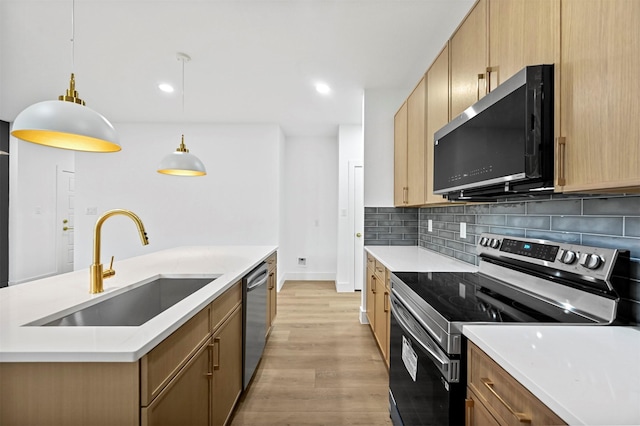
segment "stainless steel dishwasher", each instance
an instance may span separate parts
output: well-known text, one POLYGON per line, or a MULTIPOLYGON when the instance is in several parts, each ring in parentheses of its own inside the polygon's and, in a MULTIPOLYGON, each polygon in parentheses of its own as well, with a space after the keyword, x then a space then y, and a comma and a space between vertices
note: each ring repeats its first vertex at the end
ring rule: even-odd
POLYGON ((250 381, 261 358, 266 343, 267 303, 267 291, 268 267, 267 263, 262 263, 250 273, 243 278, 243 334, 244 338, 243 353, 243 389, 246 389, 250 381))

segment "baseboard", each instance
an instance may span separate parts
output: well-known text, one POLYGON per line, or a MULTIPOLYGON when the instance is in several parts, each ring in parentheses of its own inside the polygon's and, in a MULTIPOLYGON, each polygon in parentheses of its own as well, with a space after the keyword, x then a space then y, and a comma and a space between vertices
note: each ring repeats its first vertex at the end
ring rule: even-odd
POLYGON ((352 286, 351 286, 349 282, 337 282, 336 285, 336 291, 340 293, 341 292, 354 292, 354 290, 352 286))
POLYGON ((335 281, 336 275, 335 273, 309 272, 288 272, 284 274, 283 281, 335 281))
POLYGON ((360 311, 360 323, 363 324, 369 324, 368 318, 367 317, 366 312, 361 306, 360 311))

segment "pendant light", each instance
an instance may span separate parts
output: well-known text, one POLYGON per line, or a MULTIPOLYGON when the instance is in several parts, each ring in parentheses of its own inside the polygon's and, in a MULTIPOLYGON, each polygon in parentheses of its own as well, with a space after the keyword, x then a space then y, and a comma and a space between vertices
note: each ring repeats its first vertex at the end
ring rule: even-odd
MULTIPOLYGON (((121 150, 117 133, 111 124, 104 116, 85 106, 85 102, 78 97, 78 93, 75 88, 75 76, 72 71, 68 88, 65 95, 59 96, 58 101, 54 100, 45 101, 34 104, 23 110, 16 118, 13 124, 11 134, 16 137, 25 141, 52 147, 79 151, 98 152, 116 152, 121 150)), ((72 51, 72 69, 75 65, 75 0, 72 3, 72 33, 71 37, 72 51)))
MULTIPOLYGON (((202 176, 206 175, 206 170, 203 163, 194 155, 190 154, 184 143, 184 135, 182 135, 182 139, 180 144, 176 151, 164 157, 158 167, 158 173, 180 176, 202 176)), ((184 53, 177 53, 177 59, 182 62, 182 108, 184 116, 184 64, 192 59, 184 53)))

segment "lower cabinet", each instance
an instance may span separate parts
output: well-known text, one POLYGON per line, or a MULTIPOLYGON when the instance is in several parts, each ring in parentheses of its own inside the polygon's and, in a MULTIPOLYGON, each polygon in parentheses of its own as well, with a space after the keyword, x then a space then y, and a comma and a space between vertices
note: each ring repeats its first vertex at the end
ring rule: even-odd
POLYGON ((532 426, 543 425, 565 425, 567 424, 508 373, 473 343, 469 342, 467 350, 468 358, 467 363, 468 375, 467 382, 466 425, 517 425, 525 423, 532 426))
POLYGON ((242 298, 241 283, 238 282, 162 342, 141 359, 141 426, 168 425, 225 425, 229 419, 242 390, 242 298))
POLYGON ((273 253, 267 260, 268 268, 267 295, 267 336, 269 334, 277 313, 277 254, 273 253))
POLYGON ((377 343, 387 367, 389 367, 389 347, 390 343, 389 339, 390 319, 390 273, 381 262, 374 258, 371 254, 367 253, 366 301, 366 311, 367 317, 377 343))
MULTIPOLYGON (((239 305, 228 319, 214 332, 212 340, 212 359, 211 414, 213 426, 225 425, 229 419, 242 390, 242 309, 239 305)), ((187 421, 181 424, 189 424, 187 421)))
POLYGON ((180 372, 160 393, 149 406, 141 408, 141 425, 209 425, 210 387, 211 383, 210 370, 210 340, 208 340, 191 359, 180 372))

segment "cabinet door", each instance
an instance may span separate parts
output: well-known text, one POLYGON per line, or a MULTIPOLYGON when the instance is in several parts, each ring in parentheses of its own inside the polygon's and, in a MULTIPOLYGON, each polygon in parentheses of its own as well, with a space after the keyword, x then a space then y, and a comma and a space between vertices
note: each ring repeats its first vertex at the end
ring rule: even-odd
POLYGON ((276 274, 275 270, 269 273, 267 284, 268 288, 267 293, 267 334, 269 334, 277 312, 277 287, 276 274))
POLYGON ((407 201, 407 104, 405 102, 395 115, 394 120, 394 205, 401 207, 406 205, 407 201))
MULTIPOLYGON (((386 349, 387 333, 386 316, 387 309, 386 294, 387 294, 384 282, 380 280, 376 276, 376 283, 378 287, 376 290, 375 307, 375 319, 374 333, 379 347, 382 353, 384 360, 386 361, 388 357, 388 353, 386 349)), ((385 272, 385 278, 386 276, 386 270, 385 272)))
POLYGON ((212 359, 212 367, 213 371, 211 400, 212 420, 212 425, 225 425, 242 391, 242 309, 239 305, 231 315, 213 334, 212 359))
POLYGON ((371 328, 375 333, 375 316, 376 280, 374 269, 367 269, 367 287, 366 310, 367 318, 369 322, 371 328))
POLYGON ((487 25, 486 0, 479 0, 452 37, 449 44, 450 54, 451 94, 451 104, 450 117, 454 118, 460 114, 468 107, 480 99, 486 93, 487 87, 485 76, 487 64, 487 25))
POLYGON ((426 147, 426 204, 435 204, 447 202, 441 195, 433 194, 434 142, 434 133, 449 122, 449 57, 449 50, 447 44, 431 66, 426 75, 427 89, 427 118, 426 122, 427 126, 426 147))
POLYGON ((425 150, 426 118, 426 85, 425 80, 423 77, 407 99, 407 197, 407 204, 412 206, 423 205, 425 201, 425 167, 426 163, 425 150))
POLYGON ((560 0, 546 0, 542 1, 526 0, 489 0, 488 20, 489 24, 489 75, 488 82, 490 91, 526 66, 542 64, 557 64, 559 60, 560 38, 560 0))
POLYGON ((500 424, 490 413, 487 409, 468 388, 467 393, 467 398, 465 401, 466 412, 465 417, 465 426, 500 426, 500 424))
POLYGON ((564 142, 559 145, 559 163, 556 172, 557 190, 570 191, 617 191, 640 192, 640 126, 638 122, 640 115, 640 29, 640 0, 562 0, 560 99, 560 136, 564 137, 564 142))
POLYGON ((160 393, 149 406, 142 408, 142 426, 165 425, 173 425, 177 426, 188 425, 200 425, 205 426, 209 424, 209 406, 211 379, 209 342, 203 344, 194 356, 180 372, 160 393))

